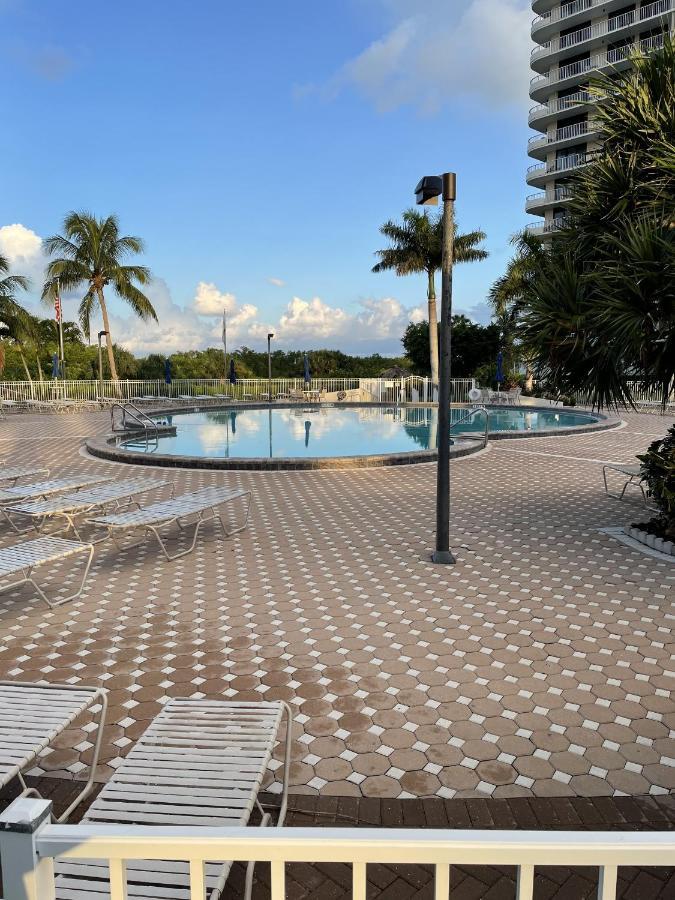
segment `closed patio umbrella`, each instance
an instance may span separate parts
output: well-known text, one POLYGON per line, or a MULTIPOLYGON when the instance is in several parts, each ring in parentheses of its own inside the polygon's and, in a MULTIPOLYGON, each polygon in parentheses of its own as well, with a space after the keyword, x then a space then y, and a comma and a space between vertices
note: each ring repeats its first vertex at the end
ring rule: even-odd
POLYGON ((169 357, 165 361, 165 371, 164 376, 165 382, 168 386, 172 383, 171 362, 169 357))
POLYGON ((56 379, 59 378, 60 370, 58 354, 54 353, 52 357, 52 377, 56 379))
POLYGON ((311 382, 311 373, 309 361, 307 352, 304 355, 304 380, 307 385, 311 382))
POLYGON ((234 358, 230 360, 229 376, 229 380, 231 384, 236 385, 237 383, 237 378, 235 369, 235 365, 234 358))
POLYGON ((501 385, 505 380, 503 372, 503 355, 502 351, 499 351, 497 358, 496 380, 498 385, 498 392, 501 385))

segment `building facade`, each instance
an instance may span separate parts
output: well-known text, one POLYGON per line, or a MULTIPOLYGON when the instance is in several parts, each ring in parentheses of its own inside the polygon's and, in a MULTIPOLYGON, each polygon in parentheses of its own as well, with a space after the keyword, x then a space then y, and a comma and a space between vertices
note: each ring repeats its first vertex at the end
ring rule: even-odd
POLYGON ((558 0, 533 0, 532 37, 536 45, 531 54, 531 66, 535 74, 531 81, 530 96, 535 103, 529 113, 529 126, 537 132, 529 141, 528 154, 534 161, 527 171, 527 184, 538 190, 526 199, 526 212, 543 217, 543 223, 532 227, 539 234, 550 234, 564 223, 568 196, 567 177, 590 160, 599 147, 599 136, 588 91, 589 81, 598 74, 620 71, 630 65, 630 57, 636 48, 648 52, 663 45, 664 31, 673 27, 675 0, 655 0, 626 4, 625 0, 574 0, 562 3, 558 0))

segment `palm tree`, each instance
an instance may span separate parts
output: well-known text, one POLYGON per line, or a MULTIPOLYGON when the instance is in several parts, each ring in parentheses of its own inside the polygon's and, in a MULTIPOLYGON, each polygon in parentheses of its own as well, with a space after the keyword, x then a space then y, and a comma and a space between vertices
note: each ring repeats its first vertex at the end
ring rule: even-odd
MULTIPOLYGON (((9 275, 9 262, 4 256, 0 255, 0 293, 0 320, 2 324, 0 334, 6 337, 13 337, 12 331, 18 327, 18 322, 28 314, 18 302, 15 295, 18 290, 27 290, 30 284, 28 279, 22 275, 9 275)), ((5 358, 4 347, 0 341, 0 371, 4 370, 5 358)), ((24 366, 30 378, 26 363, 22 355, 24 366)))
MULTIPOLYGON (((74 290, 84 284, 86 291, 78 310, 82 330, 88 339, 90 332, 90 317, 97 303, 101 313, 104 329, 110 336, 110 325, 104 290, 109 285, 133 310, 142 320, 153 319, 157 322, 157 315, 149 299, 137 286, 149 283, 151 276, 148 268, 138 265, 126 265, 122 262, 131 254, 143 253, 144 245, 140 238, 132 236, 119 236, 118 219, 113 214, 102 220, 87 212, 71 212, 66 217, 63 224, 64 235, 54 235, 43 242, 48 254, 60 254, 47 266, 47 279, 42 292, 43 300, 53 300, 59 289, 74 290)), ((118 380, 111 338, 106 343, 111 376, 114 381, 118 380)))
MULTIPOLYGON (((438 383, 438 333, 435 284, 435 274, 441 267, 442 257, 443 227, 442 216, 431 217, 411 207, 402 214, 402 223, 388 221, 380 227, 380 232, 391 241, 391 246, 375 253, 381 260, 372 268, 373 273, 392 269, 400 276, 423 272, 427 274, 427 290, 431 373, 432 383, 438 383)), ((455 227, 454 252, 454 263, 481 261, 488 256, 488 252, 479 246, 486 238, 485 233, 479 230, 459 235, 455 227)))
MULTIPOLYGON (((541 270, 547 251, 541 239, 527 230, 523 230, 512 237, 511 242, 517 250, 509 262, 505 273, 494 282, 488 294, 488 302, 493 308, 495 320, 505 334, 513 335, 528 302, 528 292, 541 270)), ((529 362, 526 358, 525 390, 531 391, 533 386, 533 373, 529 362)))

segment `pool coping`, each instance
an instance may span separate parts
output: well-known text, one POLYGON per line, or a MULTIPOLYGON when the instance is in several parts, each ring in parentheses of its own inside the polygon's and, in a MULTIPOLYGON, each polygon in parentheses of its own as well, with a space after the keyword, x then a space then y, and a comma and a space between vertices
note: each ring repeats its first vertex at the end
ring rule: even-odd
MULTIPOLYGON (((200 457, 166 454, 150 454, 122 448, 119 443, 139 434, 139 429, 135 428, 92 437, 86 441, 86 450, 95 457, 121 463, 161 467, 215 470, 309 470, 383 467, 434 462, 438 459, 438 450, 424 450, 385 454, 329 457, 279 457, 275 458, 263 457, 200 457)), ((621 423, 620 419, 573 407, 565 407, 565 412, 597 416, 601 421, 559 429, 546 429, 536 432, 489 432, 489 440, 556 436, 597 431, 618 427, 621 423)), ((271 408, 269 403, 212 404, 173 406, 148 410, 145 415, 152 416, 207 411, 227 411, 271 408)), ((360 408, 365 407, 392 408, 411 405, 378 402, 372 403, 274 403, 271 409, 296 409, 300 407, 314 410, 322 408, 360 408)), ((451 447, 451 459, 466 457, 484 449, 483 434, 478 432, 464 432, 451 447)), ((551 407, 528 407, 528 412, 551 411, 551 407)), ((509 405, 499 405, 489 409, 514 409, 509 405)), ((436 404, 424 404, 432 409, 436 404)))

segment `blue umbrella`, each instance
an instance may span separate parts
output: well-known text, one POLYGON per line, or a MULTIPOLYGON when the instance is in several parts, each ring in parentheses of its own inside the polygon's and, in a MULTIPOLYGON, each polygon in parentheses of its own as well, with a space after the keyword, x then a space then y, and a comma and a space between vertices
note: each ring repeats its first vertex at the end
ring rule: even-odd
POLYGON ((499 351, 497 358, 496 380, 499 385, 504 382, 505 378, 503 372, 503 355, 502 351, 499 351))
POLYGON ((306 420, 304 424, 305 428, 305 447, 307 448, 309 443, 309 439, 311 426, 311 421, 306 420))
POLYGON ((236 385, 237 383, 237 378, 235 368, 235 363, 233 358, 230 361, 229 380, 231 384, 236 385))
POLYGON ((164 376, 166 385, 170 385, 172 383, 171 362, 168 357, 165 361, 165 371, 164 376))
POLYGON ((307 352, 304 355, 304 380, 307 385, 311 382, 311 374, 309 361, 307 352))
POLYGON ((58 378, 60 374, 60 370, 58 354, 54 353, 52 357, 52 378, 58 378))

